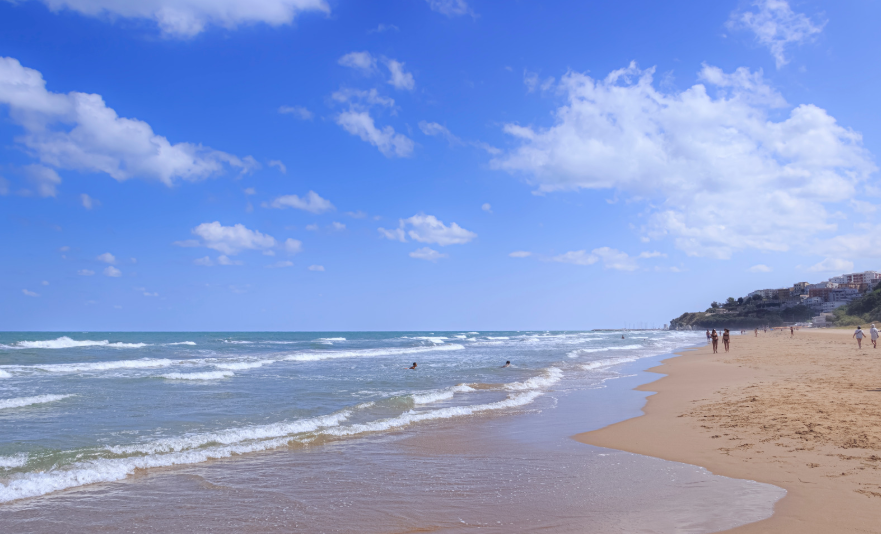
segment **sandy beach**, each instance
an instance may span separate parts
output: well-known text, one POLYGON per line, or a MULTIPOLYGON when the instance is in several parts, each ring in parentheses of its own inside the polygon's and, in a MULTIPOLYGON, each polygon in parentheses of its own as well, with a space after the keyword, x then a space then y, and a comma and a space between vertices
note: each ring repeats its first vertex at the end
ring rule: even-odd
POLYGON ((859 351, 851 330, 800 330, 791 338, 788 330, 732 337, 731 352, 714 354, 708 345, 667 360, 652 370, 667 376, 637 389, 658 393, 648 398, 645 415, 574 437, 581 442, 705 467, 715 474, 768 483, 784 488, 788 493, 777 505, 772 518, 728 531, 733 533, 776 532, 881 532, 881 348, 874 350, 867 339, 859 351))

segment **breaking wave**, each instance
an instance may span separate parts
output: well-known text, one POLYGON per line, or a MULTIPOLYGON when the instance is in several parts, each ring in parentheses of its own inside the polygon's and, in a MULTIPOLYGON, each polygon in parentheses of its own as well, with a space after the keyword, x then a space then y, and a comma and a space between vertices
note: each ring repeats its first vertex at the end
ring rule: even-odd
POLYGON ((179 373, 170 373, 162 375, 162 378, 173 380, 214 380, 226 378, 234 376, 233 371, 215 371, 211 372, 179 373))
POLYGON ((331 359, 346 358, 369 357, 385 356, 401 354, 409 354, 436 351, 451 351, 464 349, 464 346, 457 344, 443 344, 444 345, 396 348, 374 349, 368 349, 345 351, 334 351, 299 353, 290 355, 284 358, 284 360, 291 361, 317 361, 331 359))
POLYGON ((90 347, 94 346, 99 347, 126 348, 141 348, 149 345, 144 343, 130 343, 116 342, 112 343, 107 340, 96 341, 90 340, 86 340, 78 341, 66 336, 63 336, 53 340, 37 341, 21 341, 17 342, 12 345, 4 345, 4 347, 26 349, 24 348, 37 349, 62 349, 82 347, 90 347))
POLYGON ((0 409, 17 408, 38 404, 42 404, 56 401, 73 396, 72 394, 67 394, 57 395, 47 394, 37 396, 13 398, 11 399, 0 399, 0 409))

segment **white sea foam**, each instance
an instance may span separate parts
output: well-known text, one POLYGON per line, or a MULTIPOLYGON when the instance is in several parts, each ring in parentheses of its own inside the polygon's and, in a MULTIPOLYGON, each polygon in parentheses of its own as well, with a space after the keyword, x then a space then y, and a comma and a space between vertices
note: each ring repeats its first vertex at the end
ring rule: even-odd
POLYGON ((475 389, 466 384, 460 384, 449 388, 437 390, 435 390, 417 394, 413 394, 412 397, 414 404, 419 405, 428 404, 453 398, 456 393, 468 392, 475 391, 475 389))
POLYGON ((334 351, 318 352, 298 353, 287 356, 283 360, 292 361, 315 361, 331 359, 386 356, 427 352, 434 351, 451 351, 464 349, 464 346, 457 344, 444 344, 442 345, 398 348, 368 349, 345 351, 334 351))
POLYGON ((217 363, 213 364, 216 368, 228 370, 244 370, 262 367, 264 365, 274 363, 276 360, 259 360, 255 361, 236 362, 222 363, 217 363))
POLYGON ((0 468, 5 470, 12 469, 26 465, 28 458, 28 453, 20 453, 10 456, 0 456, 0 468))
POLYGON ((81 340, 83 341, 74 340, 66 336, 61 337, 53 340, 35 341, 19 341, 9 348, 61 349, 94 346, 118 348, 141 348, 149 345, 144 343, 130 343, 116 342, 112 343, 107 340, 96 341, 90 340, 81 340))
POLYGON ((162 375, 162 378, 173 380, 214 380, 227 378, 235 375, 232 371, 211 371, 207 372, 183 373, 170 373, 162 375))
POLYGON ((6 371, 1 369, 0 370, 0 378, 10 378, 12 375, 6 371))
POLYGON ((540 391, 529 391, 523 393, 512 395, 504 400, 488 404, 450 407, 427 411, 419 411, 411 410, 396 417, 365 423, 327 429, 324 433, 336 436, 351 436, 364 433, 384 431, 402 427, 426 420, 445 419, 470 415, 483 412, 523 406, 530 403, 544 393, 540 391))
POLYGON ((346 337, 334 337, 330 338, 319 338, 315 341, 331 341, 329 342, 338 341, 346 341, 346 337))
POLYGON ((17 408, 38 404, 42 404, 56 401, 73 396, 72 394, 65 394, 59 395, 47 394, 37 396, 13 398, 9 399, 0 399, 0 409, 17 408))
POLYGON ((173 360, 162 358, 155 359, 151 358, 143 358, 135 360, 108 361, 104 362, 90 362, 59 364, 37 364, 29 366, 20 366, 19 369, 33 369, 51 372, 65 373, 78 372, 89 372, 119 369, 135 369, 158 368, 170 366, 176 363, 181 363, 187 360, 173 360))
POLYGON ((551 367, 546 369, 542 375, 536 376, 521 382, 516 382, 505 384, 503 388, 514 391, 534 390, 548 387, 559 381, 563 376, 563 371, 556 367, 551 367))
POLYGON ((225 340, 222 342, 226 343, 235 344, 251 344, 254 343, 250 341, 230 340, 225 340))
POLYGON ((642 345, 626 345, 622 346, 618 346, 599 348, 591 348, 579 349, 572 351, 567 354, 568 357, 573 358, 577 357, 580 353, 591 353, 611 351, 618 350, 633 350, 635 349, 646 348, 642 345))
POLYGON ((496 340, 509 340, 510 338, 511 337, 501 336, 487 336, 486 335, 487 339, 496 340))
POLYGON ((585 370, 592 370, 610 367, 615 365, 620 364, 636 361, 638 358, 629 358, 624 357, 620 358, 613 358, 593 361, 585 364, 581 365, 581 368, 585 370))
POLYGON ((429 336, 419 336, 417 337, 413 337, 408 339, 421 340, 430 341, 436 344, 442 344, 450 338, 437 336, 433 337, 429 336))
POLYGON ((185 341, 181 342, 170 343, 164 344, 168 346, 185 345, 193 346, 197 345, 195 342, 189 341, 185 341))

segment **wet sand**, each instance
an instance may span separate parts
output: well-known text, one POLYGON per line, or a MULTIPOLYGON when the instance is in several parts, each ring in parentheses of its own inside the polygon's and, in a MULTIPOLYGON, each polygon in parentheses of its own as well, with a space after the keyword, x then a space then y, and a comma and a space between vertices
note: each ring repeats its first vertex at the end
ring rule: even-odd
POLYGON ((782 533, 881 532, 881 348, 873 349, 867 339, 859 351, 851 330, 799 330, 792 339, 789 330, 732 337, 731 353, 712 354, 711 347, 702 347, 666 361, 651 371, 668 375, 636 389, 654 392, 644 409, 645 415, 575 436, 579 442, 705 467, 714 474, 772 484, 789 492, 777 503, 773 517, 727 531, 739 534, 766 532, 782 533))

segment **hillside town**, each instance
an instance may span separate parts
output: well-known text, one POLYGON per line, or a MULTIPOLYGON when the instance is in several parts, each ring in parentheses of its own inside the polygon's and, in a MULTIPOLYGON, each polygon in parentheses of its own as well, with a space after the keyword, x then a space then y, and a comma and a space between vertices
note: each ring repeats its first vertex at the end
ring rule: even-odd
POLYGON ((738 325, 759 326, 766 320, 769 325, 775 321, 790 323, 802 322, 824 327, 833 318, 829 315, 835 310, 850 303, 875 289, 881 282, 881 272, 873 271, 843 274, 818 283, 799 282, 790 287, 754 290, 744 297, 735 298, 729 297, 724 303, 714 302, 705 312, 687 313, 671 322, 670 329, 691 329, 697 327, 706 327, 724 323, 734 323, 738 325))

